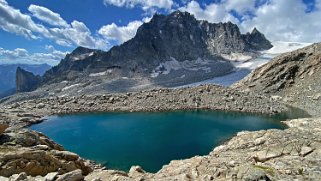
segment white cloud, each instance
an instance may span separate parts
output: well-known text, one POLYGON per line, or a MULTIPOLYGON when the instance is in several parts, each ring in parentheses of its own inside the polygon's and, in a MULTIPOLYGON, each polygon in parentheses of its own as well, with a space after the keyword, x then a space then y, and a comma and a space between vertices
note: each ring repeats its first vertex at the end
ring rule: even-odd
POLYGON ((222 3, 227 11, 234 10, 239 13, 245 13, 247 11, 251 11, 255 10, 255 4, 256 0, 224 0, 222 3))
POLYGON ((44 26, 37 24, 32 20, 30 16, 23 14, 18 10, 8 5, 8 4, 5 0, 1 0, 0 3, 0 28, 4 30, 5 31, 14 33, 18 35, 21 35, 27 38, 33 39, 37 39, 38 38, 34 33, 48 34, 47 30, 44 26))
POLYGON ((311 42, 316 42, 321 41, 321 23, 320 19, 321 15, 321 9, 319 8, 312 12, 306 14, 306 7, 301 0, 271 0, 271 2, 262 6, 258 8, 255 12, 256 17, 245 21, 240 25, 245 29, 250 29, 254 27, 258 27, 258 29, 265 33, 268 38, 275 41, 281 40, 282 41, 288 41, 311 42))
POLYGON ((238 24, 243 33, 246 31, 251 31, 255 26, 268 37, 267 38, 273 41, 288 41, 311 42, 317 42, 321 41, 321 21, 319 20, 321 16, 321 0, 317 0, 315 4, 315 9, 311 12, 307 13, 306 10, 307 6, 300 0, 278 0, 260 1, 264 3, 259 7, 255 7, 255 0, 224 0, 219 3, 211 3, 201 7, 197 1, 192 1, 188 3, 183 7, 179 8, 180 10, 189 12, 195 15, 197 19, 205 20, 216 23, 229 21, 238 24), (232 10, 236 11, 241 16, 241 21, 239 20, 231 14, 232 10), (249 13, 255 16, 248 16, 249 13))
POLYGON ((2 48, 0 48, 0 64, 12 64, 16 63, 33 64, 39 64, 46 63, 52 65, 56 65, 61 61, 59 60, 63 59, 68 52, 62 52, 57 50, 52 46, 46 46, 47 52, 41 53, 34 53, 30 54, 26 49, 21 48, 17 48, 13 50, 6 50, 2 48))
POLYGON ((61 18, 61 17, 59 14, 52 11, 47 8, 44 7, 31 4, 28 9, 33 15, 35 17, 42 21, 54 26, 58 26, 67 27, 69 26, 65 20, 61 18))
POLYGON ((104 0, 104 4, 107 5, 111 5, 119 7, 135 8, 134 7, 138 6, 142 7, 143 10, 147 10, 153 8, 167 9, 171 9, 174 4, 173 0, 104 0))
POLYGON ((0 48, 0 56, 3 57, 7 57, 13 59, 24 57, 28 56, 28 51, 24 49, 20 48, 17 48, 11 51, 12 50, 6 50, 2 48, 0 48))
POLYGON ((222 4, 218 4, 214 3, 208 5, 204 8, 203 9, 197 1, 191 1, 184 7, 178 8, 182 11, 186 11, 189 12, 195 16, 195 18, 199 19, 200 20, 206 20, 210 22, 216 23, 217 22, 225 22, 230 21, 234 23, 237 23, 238 21, 235 17, 230 14, 226 8, 226 4, 220 3, 222 4))
POLYGON ((99 29, 98 33, 104 37, 107 41, 115 41, 118 43, 122 43, 129 40, 135 36, 138 28, 145 22, 146 23, 150 21, 152 19, 150 18, 145 18, 141 21, 137 21, 139 20, 133 21, 128 23, 127 26, 119 26, 114 23, 107 25, 104 26, 99 29))
POLYGON ((73 45, 99 49, 105 49, 108 47, 107 43, 101 38, 97 36, 92 35, 91 32, 84 23, 78 21, 74 21, 69 25, 59 14, 55 13, 48 9, 44 7, 34 5, 30 5, 28 9, 35 17, 42 21, 55 26, 51 28, 43 26, 43 25, 35 23, 29 15, 23 14, 20 10, 16 9, 8 4, 5 0, 0 0, 0 28, 5 31, 26 37, 26 38, 33 39, 46 38, 54 41, 58 44, 64 46, 73 46, 73 45))
POLYGON ((51 35, 56 42, 58 44, 64 46, 70 46, 74 44, 80 46, 88 47, 92 48, 101 49, 106 49, 107 47, 107 42, 100 38, 92 36, 91 32, 84 23, 77 21, 73 21, 70 27, 64 28, 51 28, 50 31, 51 35))
POLYGON ((98 31, 98 33, 105 37, 108 40, 114 40, 118 42, 118 43, 122 43, 134 37, 137 31, 138 27, 142 25, 144 23, 141 21, 132 21, 134 22, 130 22, 127 26, 118 26, 114 23, 104 26, 98 31))

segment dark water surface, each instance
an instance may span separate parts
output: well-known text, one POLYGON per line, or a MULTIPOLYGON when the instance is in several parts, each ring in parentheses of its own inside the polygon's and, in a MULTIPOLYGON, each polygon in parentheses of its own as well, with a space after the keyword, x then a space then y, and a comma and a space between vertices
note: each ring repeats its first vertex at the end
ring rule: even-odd
POLYGON ((139 165, 149 172, 156 172, 165 164, 169 163, 171 160, 188 158, 197 155, 206 155, 222 142, 227 140, 240 131, 247 130, 258 130, 275 128, 280 130, 286 127, 278 121, 291 117, 297 117, 298 111, 294 111, 287 115, 284 114, 275 116, 271 116, 243 113, 212 111, 180 111, 178 112, 140 113, 90 113, 48 117, 48 120, 40 124, 31 126, 31 129, 42 132, 58 143, 64 146, 65 149, 74 152, 87 159, 93 160, 106 166, 113 169, 127 170, 133 165, 139 165))

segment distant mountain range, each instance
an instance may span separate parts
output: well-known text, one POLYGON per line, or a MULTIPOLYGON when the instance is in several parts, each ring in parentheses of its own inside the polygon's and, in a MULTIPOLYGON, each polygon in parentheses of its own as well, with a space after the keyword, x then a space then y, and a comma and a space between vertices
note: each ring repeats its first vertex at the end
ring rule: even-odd
MULTIPOLYGON (((196 20, 194 16, 186 12, 177 11, 167 15, 161 15, 155 14, 149 23, 145 23, 138 29, 135 37, 119 46, 115 46, 107 52, 80 47, 76 48, 72 53, 67 55, 59 64, 48 71, 40 78, 36 76, 32 76, 25 72, 19 71, 19 80, 17 85, 19 92, 30 91, 36 88, 55 84, 54 88, 57 89, 51 94, 56 94, 79 87, 76 92, 87 93, 110 91, 131 91, 149 85, 162 86, 169 87, 193 82, 223 75, 233 71, 234 67, 231 62, 223 58, 223 55, 237 54, 256 55, 258 51, 270 49, 273 45, 255 28, 251 33, 241 34, 238 26, 230 22, 226 23, 212 23, 196 20), (37 85, 28 86, 25 86, 31 82, 37 83, 37 85), (35 79, 34 82, 27 79, 35 79)), ((75 95, 75 90, 69 92, 75 95)))
POLYGON ((42 75, 48 70, 52 67, 51 66, 47 64, 32 65, 26 64, 0 64, 0 98, 11 94, 15 92, 16 84, 16 71, 18 67, 21 67, 23 69, 33 73, 33 74, 38 75, 42 75))

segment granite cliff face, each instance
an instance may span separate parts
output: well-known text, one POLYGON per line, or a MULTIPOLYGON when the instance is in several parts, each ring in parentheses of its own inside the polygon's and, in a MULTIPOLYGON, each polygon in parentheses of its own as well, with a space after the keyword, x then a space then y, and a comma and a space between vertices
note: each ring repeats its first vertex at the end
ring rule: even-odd
POLYGON ((16 91, 19 92, 27 92, 35 90, 39 85, 41 80, 41 77, 39 76, 37 76, 30 72, 26 71, 19 67, 18 67, 16 71, 16 91))
MULTIPOLYGON (((46 85, 54 83, 58 83, 66 80, 75 84, 94 81, 89 79, 90 74, 94 76, 96 81, 100 79, 101 75, 105 76, 100 83, 107 79, 114 80, 125 77, 127 79, 135 79, 143 77, 148 83, 162 86, 179 85, 187 82, 191 82, 223 75, 233 70, 233 66, 229 61, 225 61, 221 56, 222 54, 241 53, 254 53, 259 50, 267 49, 273 47, 270 43, 258 30, 254 29, 252 33, 242 35, 238 27, 230 22, 217 24, 196 20, 194 16, 186 12, 177 11, 167 15, 161 15, 155 14, 149 23, 145 23, 138 29, 135 37, 119 46, 115 46, 106 52, 79 47, 65 57, 60 64, 47 71, 41 80, 41 85, 46 85)), ((133 84, 138 85, 144 84, 136 80, 126 83, 127 86, 133 84)), ((107 85, 102 87, 111 87, 107 85)))

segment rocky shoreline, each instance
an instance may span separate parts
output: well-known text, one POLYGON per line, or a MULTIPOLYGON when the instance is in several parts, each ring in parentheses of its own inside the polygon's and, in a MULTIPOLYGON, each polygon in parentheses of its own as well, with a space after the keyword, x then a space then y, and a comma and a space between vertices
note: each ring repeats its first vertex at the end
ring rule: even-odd
POLYGON ((204 85, 198 87, 175 89, 155 89, 144 91, 130 93, 120 94, 92 95, 85 95, 78 97, 55 97, 43 99, 36 99, 10 104, 3 103, 0 109, 0 117, 3 123, 10 124, 11 129, 22 128, 32 124, 42 122, 44 116, 62 114, 94 112, 152 112, 180 110, 191 110, 200 109, 219 110, 257 113, 272 114, 283 112, 287 110, 286 106, 264 95, 251 94, 247 92, 245 93, 235 90, 216 85, 204 85))
MULTIPOLYGON (((268 178, 273 180, 286 179, 312 179, 321 177, 318 171, 310 168, 318 168, 320 163, 314 163, 321 153, 318 137, 321 124, 319 119, 304 120, 304 119, 284 122, 291 127, 283 131, 279 130, 272 130, 253 132, 244 132, 240 133, 225 144, 216 148, 209 155, 178 161, 173 161, 155 174, 147 173, 138 166, 132 167, 129 173, 103 169, 73 153, 68 152, 41 133, 24 129, 30 125, 43 121, 43 117, 48 115, 84 112, 109 112, 122 111, 126 112, 143 111, 162 111, 192 109, 203 109, 250 112, 258 113, 273 114, 286 111, 287 107, 270 96, 253 94, 215 85, 206 85, 198 87, 177 89, 156 89, 134 93, 98 95, 75 97, 57 97, 45 99, 32 100, 11 104, 2 104, 0 110, 1 125, 11 125, 0 137, 1 143, 0 156, 1 164, 0 175, 9 177, 13 180, 79 180, 83 179, 88 180, 214 180, 238 179, 245 180, 253 180, 261 178, 268 178), (296 168, 299 163, 302 167, 296 168), (311 142, 306 141, 311 137, 311 142), (298 149, 296 145, 302 145, 298 149), (272 152, 268 151, 275 147, 272 152), (284 164, 275 164, 281 162, 284 164), (287 164, 283 163, 289 160, 287 164)), ((0 177, 0 179, 9 180, 9 178, 0 177)))

